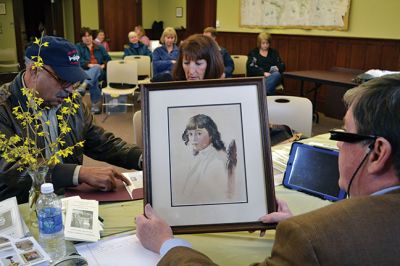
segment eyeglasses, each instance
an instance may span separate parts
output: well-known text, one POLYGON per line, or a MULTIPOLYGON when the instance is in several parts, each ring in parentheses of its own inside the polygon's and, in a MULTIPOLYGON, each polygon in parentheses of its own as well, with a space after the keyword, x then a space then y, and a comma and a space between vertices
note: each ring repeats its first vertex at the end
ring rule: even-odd
POLYGON ((330 135, 330 140, 343 141, 341 142, 356 143, 362 141, 368 140, 375 141, 377 138, 377 136, 373 135, 362 135, 354 133, 351 133, 340 130, 331 130, 329 131, 330 135))
POLYGON ((43 66, 42 69, 46 71, 50 76, 60 84, 63 89, 66 89, 71 86, 74 90, 79 87, 80 83, 81 82, 78 82, 72 83, 61 79, 52 72, 43 66))

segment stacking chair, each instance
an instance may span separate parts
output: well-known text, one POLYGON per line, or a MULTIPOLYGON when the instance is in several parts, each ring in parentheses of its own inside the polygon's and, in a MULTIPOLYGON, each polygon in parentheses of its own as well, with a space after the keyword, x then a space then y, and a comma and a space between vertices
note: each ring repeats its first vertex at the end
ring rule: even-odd
POLYGON ((143 148, 142 133, 142 125, 141 110, 138 111, 133 114, 133 144, 136 144, 138 147, 143 148))
POLYGON ((137 63, 137 67, 138 75, 139 79, 142 79, 151 78, 151 61, 150 56, 140 55, 130 55, 132 56, 127 56, 123 59, 126 61, 136 61, 137 63))
POLYGON ((311 137, 312 133, 312 126, 313 112, 312 105, 311 101, 307 98, 303 97, 291 96, 278 95, 276 96, 267 96, 267 107, 268 111, 269 123, 276 124, 283 124, 288 126, 295 131, 300 132, 306 137, 311 137))
POLYGON ((232 60, 233 58, 235 68, 234 69, 233 76, 236 77, 240 76, 241 77, 246 77, 247 74, 246 67, 247 58, 249 58, 245 55, 231 55, 232 60))
POLYGON ((110 56, 112 60, 121 60, 123 59, 124 51, 109 51, 108 53, 110 56))
POLYGON ((126 106, 133 106, 133 103, 128 103, 128 96, 133 95, 137 87, 138 82, 137 67, 137 61, 112 60, 107 63, 107 87, 103 88, 102 92, 104 97, 104 102, 103 104, 106 108, 106 116, 103 121, 105 121, 112 110, 120 106, 126 110, 126 106))

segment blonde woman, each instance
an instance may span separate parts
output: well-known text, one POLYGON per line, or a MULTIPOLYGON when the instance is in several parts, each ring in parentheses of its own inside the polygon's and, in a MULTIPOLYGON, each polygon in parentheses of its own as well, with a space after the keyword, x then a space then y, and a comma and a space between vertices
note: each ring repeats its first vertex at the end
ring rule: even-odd
POLYGON ((174 66, 179 55, 179 50, 176 44, 177 42, 177 35, 175 30, 171 27, 167 27, 163 32, 160 40, 161 46, 157 48, 153 51, 153 74, 154 76, 161 73, 166 72, 171 72, 173 67, 174 66))
POLYGON ((285 66, 282 60, 279 55, 278 51, 270 47, 271 43, 271 35, 266 32, 261 32, 257 38, 257 47, 249 52, 246 67, 247 65, 247 76, 264 76, 264 80, 265 86, 267 90, 267 95, 273 95, 275 92, 275 87, 281 83, 281 73, 285 70, 285 66))
POLYGON ((148 48, 147 46, 140 42, 139 41, 139 37, 135 31, 131 31, 128 35, 129 42, 128 44, 124 46, 124 52, 123 59, 125 56, 134 55, 146 55, 151 57, 151 52, 148 48))

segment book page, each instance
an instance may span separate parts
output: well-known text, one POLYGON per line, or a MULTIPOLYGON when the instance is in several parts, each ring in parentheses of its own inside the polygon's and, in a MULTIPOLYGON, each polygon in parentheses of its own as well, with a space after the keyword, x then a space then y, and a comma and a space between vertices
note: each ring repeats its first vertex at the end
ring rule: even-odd
POLYGON ((141 171, 137 171, 133 172, 129 172, 121 173, 130 180, 131 184, 129 186, 124 183, 125 186, 132 200, 133 198, 132 193, 134 189, 143 188, 143 172, 141 171))

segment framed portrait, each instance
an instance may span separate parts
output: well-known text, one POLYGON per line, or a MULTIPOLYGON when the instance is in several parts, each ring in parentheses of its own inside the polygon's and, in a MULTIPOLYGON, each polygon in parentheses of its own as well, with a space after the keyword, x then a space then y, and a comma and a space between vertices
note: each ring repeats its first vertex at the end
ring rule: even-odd
POLYGON ((242 78, 238 79, 229 79, 159 83, 146 84, 142 86, 142 108, 144 155, 144 204, 150 203, 158 214, 169 223, 175 233, 193 233, 268 229, 274 226, 258 222, 258 218, 267 213, 275 211, 275 201, 269 131, 267 115, 266 100, 262 78, 242 78))
POLYGON ((4 3, 0 3, 0 15, 6 15, 6 4, 4 3))
POLYGON ((183 17, 183 8, 181 7, 176 7, 176 17, 179 18, 183 17))

